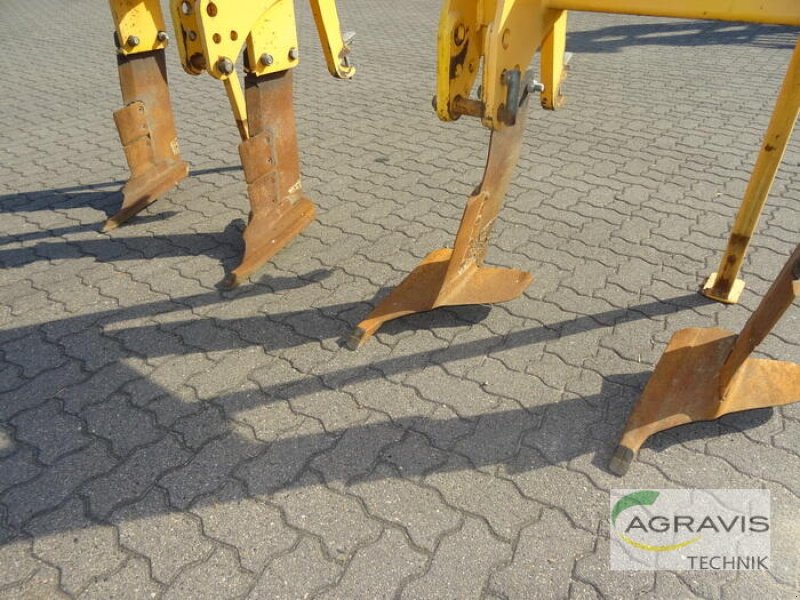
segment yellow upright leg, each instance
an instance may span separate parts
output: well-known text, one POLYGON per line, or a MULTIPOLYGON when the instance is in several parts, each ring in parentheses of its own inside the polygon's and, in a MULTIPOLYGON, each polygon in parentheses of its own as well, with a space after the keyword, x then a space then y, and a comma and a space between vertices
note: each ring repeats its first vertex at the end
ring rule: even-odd
POLYGON ((737 303, 745 282, 737 278, 753 233, 765 203, 792 132, 800 110, 800 40, 794 52, 756 163, 729 238, 728 244, 718 270, 709 277, 703 292, 707 297, 726 303, 737 303))
POLYGON ((562 107, 564 100, 561 85, 565 76, 565 51, 567 16, 567 11, 560 11, 560 15, 556 20, 552 28, 544 38, 541 48, 540 65, 541 76, 544 89, 541 94, 541 104, 543 108, 552 110, 562 107))

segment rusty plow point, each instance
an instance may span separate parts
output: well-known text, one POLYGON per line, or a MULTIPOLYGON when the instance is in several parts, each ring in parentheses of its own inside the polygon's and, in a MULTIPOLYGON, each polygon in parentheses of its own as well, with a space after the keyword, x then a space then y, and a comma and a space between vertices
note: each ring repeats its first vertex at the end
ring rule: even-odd
POLYGON ((347 346, 354 350, 365 344, 384 323, 406 315, 428 311, 440 307, 479 304, 492 304, 508 301, 521 295, 534 279, 530 273, 512 269, 480 267, 473 263, 462 272, 453 277, 453 266, 458 264, 453 262, 454 250, 443 248, 430 253, 356 328, 347 341, 347 346))
POLYGON ((468 199, 453 249, 444 248, 433 251, 358 325, 347 341, 348 348, 356 349, 368 341, 383 323, 407 315, 426 311, 445 306, 501 303, 517 297, 532 283, 533 277, 530 273, 512 269, 483 267, 488 247, 488 241, 501 206, 514 168, 518 160, 528 107, 528 96, 525 94, 518 110, 515 125, 492 132, 487 161, 482 182, 474 194, 468 199))
POLYGON ((116 214, 106 220, 101 228, 101 232, 111 231, 154 202, 188 175, 188 166, 182 160, 172 163, 155 166, 139 176, 130 179, 122 189, 123 198, 122 207, 116 214))
POLYGON ((724 415, 748 410, 786 405, 800 400, 800 365, 785 361, 749 358, 750 354, 769 333, 799 292, 796 280, 800 265, 800 245, 794 253, 739 335, 717 328, 690 328, 681 330, 673 335, 653 374, 630 415, 618 446, 609 464, 609 471, 618 475, 625 474, 644 441, 655 433, 692 422, 715 420, 724 415))
POLYGON ((163 49, 151 52, 118 57, 118 67, 122 94, 125 106, 114 113, 114 118, 131 174, 130 178, 122 189, 123 199, 120 210, 106 221, 101 230, 105 232, 112 230, 154 202, 188 175, 188 166, 180 157, 174 121, 170 101, 163 49))
POLYGON ((244 252, 241 262, 220 285, 229 288, 239 285, 266 264, 273 256, 290 242, 314 219, 315 209, 312 201, 303 195, 292 93, 292 70, 261 76, 248 74, 245 79, 245 96, 250 137, 240 144, 239 151, 247 185, 250 204, 250 219, 243 234, 244 252))
POLYGON ((269 214, 254 214, 243 234, 245 249, 243 261, 224 279, 221 285, 225 288, 233 288, 243 283, 251 275, 258 270, 279 251, 290 242, 314 219, 315 208, 312 202, 306 198, 302 198, 289 208, 276 220, 269 214))

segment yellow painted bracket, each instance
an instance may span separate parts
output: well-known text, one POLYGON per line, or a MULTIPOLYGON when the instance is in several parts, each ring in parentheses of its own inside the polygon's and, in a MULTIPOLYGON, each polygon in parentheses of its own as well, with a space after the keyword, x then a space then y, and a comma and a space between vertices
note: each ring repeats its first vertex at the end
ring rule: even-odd
POLYGON ((332 76, 341 79, 351 79, 355 73, 355 68, 351 63, 349 56, 351 51, 349 44, 342 35, 336 4, 334 0, 310 0, 311 9, 313 14, 329 72, 332 76))
POLYGON ((204 72, 206 68, 206 60, 199 31, 199 27, 196 17, 195 2, 187 0, 171 0, 170 8, 175 34, 176 43, 184 70, 191 75, 198 75, 204 72))
POLYGON ((119 54, 126 55, 141 53, 165 48, 168 40, 159 0, 108 0, 115 26, 115 32, 119 54))
POLYGON ((464 112, 458 103, 469 99, 477 76, 483 51, 483 34, 485 30, 485 22, 483 18, 484 2, 472 0, 444 0, 440 17, 437 47, 437 61, 438 65, 436 86, 435 109, 440 120, 449 121, 458 119, 464 112))
POLYGON ((234 74, 233 66, 246 43, 248 71, 260 76, 285 70, 297 66, 299 58, 293 0, 239 0, 235 2, 220 0, 195 0, 195 8, 198 31, 207 65, 206 70, 215 78, 225 80, 234 74))

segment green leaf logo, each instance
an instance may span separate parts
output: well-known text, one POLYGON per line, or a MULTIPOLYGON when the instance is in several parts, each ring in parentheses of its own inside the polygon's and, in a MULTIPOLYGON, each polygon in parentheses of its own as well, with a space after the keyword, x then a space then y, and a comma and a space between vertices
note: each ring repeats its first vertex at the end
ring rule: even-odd
POLYGON ((653 504, 659 496, 659 491, 642 490, 627 495, 618 500, 614 505, 611 516, 612 520, 612 524, 616 525, 616 520, 620 513, 630 508, 637 506, 649 506, 653 504))

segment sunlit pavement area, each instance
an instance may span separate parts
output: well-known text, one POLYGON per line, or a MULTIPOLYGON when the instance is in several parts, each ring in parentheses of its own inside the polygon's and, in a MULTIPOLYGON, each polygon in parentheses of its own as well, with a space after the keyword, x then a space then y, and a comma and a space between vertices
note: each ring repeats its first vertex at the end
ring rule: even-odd
MULTIPOLYGON (((790 145, 743 270, 748 285, 738 306, 710 303, 696 292, 719 261, 798 32, 780 27, 573 14, 567 39, 572 58, 563 111, 532 110, 521 158, 489 252, 489 263, 530 270, 536 279, 524 296, 507 304, 438 310, 389 323, 358 353, 340 347, 357 322, 431 250, 452 244, 466 198, 480 180, 489 134, 474 118, 441 124, 432 110, 438 4, 424 0, 339 2, 343 27, 355 30, 356 80, 342 83, 327 76, 308 6, 297 3, 302 52, 295 92, 305 189, 318 206, 318 218, 247 285, 224 293, 216 285, 238 261, 248 201, 237 152, 238 134, 221 85, 210 78, 184 75, 172 46, 167 62, 182 152, 194 174, 121 229, 101 235, 98 225, 117 208, 127 168, 111 115, 121 103, 107 6, 88 0, 6 0, 0 22, 0 65, 6 75, 0 93, 0 320, 0 597, 28 598, 439 598, 796 598, 800 584, 800 405, 736 415, 654 436, 624 479, 610 475, 606 466, 632 406, 673 332, 686 326, 740 328, 799 239, 800 145, 790 145), (772 496, 772 569, 768 572, 613 572, 609 570, 609 492, 610 488, 769 488, 772 496)), ((795 307, 760 348, 760 356, 800 361, 800 311, 795 307)))

